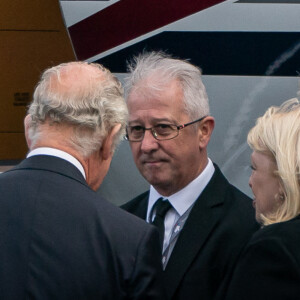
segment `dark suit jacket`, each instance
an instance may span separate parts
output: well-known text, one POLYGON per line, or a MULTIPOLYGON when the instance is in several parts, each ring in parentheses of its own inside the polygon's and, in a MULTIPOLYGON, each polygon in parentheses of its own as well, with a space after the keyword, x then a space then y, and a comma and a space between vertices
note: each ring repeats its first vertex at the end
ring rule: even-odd
MULTIPOLYGON (((170 258, 164 273, 164 281, 168 299, 173 299, 194 300, 192 299, 210 300, 214 299, 218 290, 225 288, 237 259, 240 252, 253 233, 259 228, 254 217, 254 210, 250 199, 229 183, 225 178, 217 166, 215 165, 216 170, 212 178, 196 202, 181 232, 170 258)), ((148 191, 124 205, 122 208, 144 219, 146 215, 148 200, 148 191)))
POLYGON ((276 300, 293 300, 300 299, 300 216, 287 222, 279 223, 267 226, 255 233, 251 240, 243 252, 239 260, 230 285, 228 291, 226 299, 231 300, 265 300, 269 299, 276 300))
POLYGON ((105 201, 89 188, 82 175, 73 165, 63 159, 40 155, 26 159, 14 169, 0 175, 0 298, 5 300, 36 299, 44 300, 51 299, 106 299, 162 299, 159 286, 161 265, 157 230, 152 226, 105 201))

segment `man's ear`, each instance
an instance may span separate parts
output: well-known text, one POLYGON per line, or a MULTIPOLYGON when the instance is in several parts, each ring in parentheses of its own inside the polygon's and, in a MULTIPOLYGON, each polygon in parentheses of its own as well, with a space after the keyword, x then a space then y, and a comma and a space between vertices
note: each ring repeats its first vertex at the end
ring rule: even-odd
POLYGON ((105 160, 109 159, 112 155, 114 149, 113 148, 113 144, 116 136, 120 130, 121 128, 121 124, 118 124, 113 127, 113 128, 109 133, 105 139, 103 141, 101 149, 102 151, 102 156, 103 160, 105 160))
POLYGON ((212 116, 208 116, 200 123, 199 128, 199 145, 200 149, 206 148, 209 142, 214 128, 215 122, 214 118, 212 116))
POLYGON ((31 115, 29 114, 25 117, 24 122, 25 138, 29 149, 31 149, 31 144, 32 144, 30 139, 29 138, 28 132, 31 125, 31 115))

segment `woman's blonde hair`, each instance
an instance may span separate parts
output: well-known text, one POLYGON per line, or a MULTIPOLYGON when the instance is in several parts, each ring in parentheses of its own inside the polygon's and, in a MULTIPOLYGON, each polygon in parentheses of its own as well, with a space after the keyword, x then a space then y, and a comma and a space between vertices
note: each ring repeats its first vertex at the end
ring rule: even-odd
POLYGON ((277 168, 276 174, 279 176, 282 192, 277 196, 281 199, 279 207, 276 211, 266 215, 261 215, 262 223, 266 225, 290 220, 300 214, 300 151, 300 104, 298 99, 294 98, 284 102, 280 107, 271 106, 263 116, 257 119, 256 125, 249 132, 247 141, 252 150, 263 153, 270 156, 276 162, 277 168))

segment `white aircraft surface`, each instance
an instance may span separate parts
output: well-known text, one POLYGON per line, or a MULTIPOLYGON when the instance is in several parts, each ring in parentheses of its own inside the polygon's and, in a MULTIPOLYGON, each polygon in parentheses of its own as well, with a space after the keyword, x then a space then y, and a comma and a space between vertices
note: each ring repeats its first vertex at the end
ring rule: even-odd
MULTIPOLYGON (((250 172, 250 150, 246 142, 247 133, 254 124, 257 117, 263 114, 270 105, 278 105, 287 99, 299 96, 300 50, 300 0, 288 1, 263 1, 247 0, 208 1, 180 0, 167 1, 147 0, 78 1, 60 0, 65 21, 78 59, 104 64, 123 81, 126 71, 126 61, 136 54, 144 50, 163 50, 177 57, 188 59, 203 70, 203 79, 210 100, 211 114, 216 120, 216 126, 209 147, 209 157, 220 166, 230 182, 250 196, 251 192, 248 183, 250 172)), ((122 204, 147 189, 149 184, 141 177, 134 164, 128 143, 124 140, 116 153, 109 172, 98 192, 116 204, 122 204)))

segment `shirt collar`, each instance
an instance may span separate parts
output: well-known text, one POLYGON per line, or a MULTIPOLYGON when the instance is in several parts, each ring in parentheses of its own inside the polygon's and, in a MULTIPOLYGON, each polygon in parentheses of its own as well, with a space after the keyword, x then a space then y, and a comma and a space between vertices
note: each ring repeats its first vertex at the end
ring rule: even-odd
POLYGON ((33 150, 28 153, 27 158, 38 155, 46 155, 58 157, 67 161, 74 165, 82 174, 85 179, 86 179, 86 177, 84 169, 81 163, 74 157, 68 153, 64 151, 58 149, 47 147, 40 147, 33 150))
MULTIPOLYGON (((191 207, 198 198, 212 177, 215 170, 212 162, 208 157, 208 163, 204 170, 191 182, 185 187, 179 191, 172 195, 167 197, 170 202, 177 213, 181 216, 191 207)), ((161 197, 166 198, 158 193, 153 186, 150 186, 150 190, 148 206, 147 215, 147 221, 149 218, 150 212, 153 206, 157 200, 161 197)))

